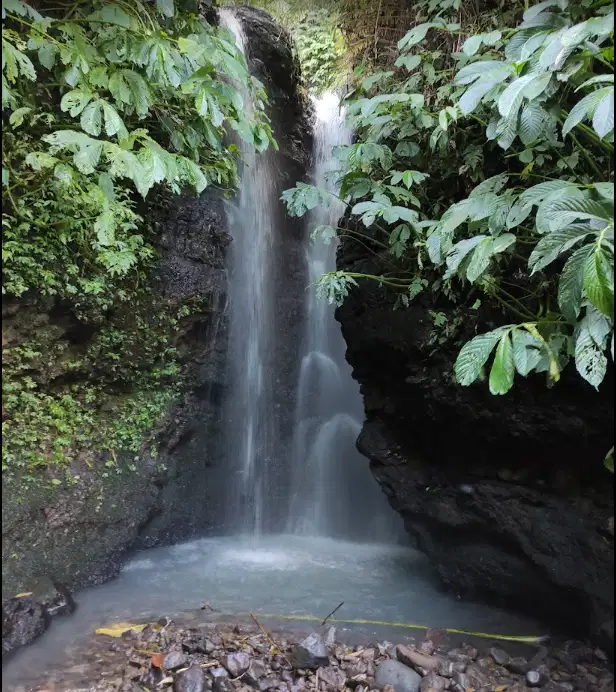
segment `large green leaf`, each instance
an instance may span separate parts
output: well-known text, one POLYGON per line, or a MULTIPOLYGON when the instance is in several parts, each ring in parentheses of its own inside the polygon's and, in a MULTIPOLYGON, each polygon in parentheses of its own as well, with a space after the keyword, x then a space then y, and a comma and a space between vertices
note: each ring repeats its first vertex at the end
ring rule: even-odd
POLYGON ((467 386, 473 383, 480 375, 486 362, 495 346, 499 341, 502 335, 510 329, 512 325, 507 325, 477 336, 463 346, 456 360, 454 369, 457 382, 463 386, 467 386))
POLYGON ((64 112, 68 111, 71 116, 75 117, 81 113, 94 96, 93 92, 86 88, 79 88, 67 92, 62 98, 60 105, 61 110, 64 112))
POLYGON ((522 329, 513 329, 511 335, 512 339, 513 355, 516 370, 523 376, 527 376, 538 364, 542 357, 542 352, 545 348, 541 341, 527 331, 522 329))
POLYGON ((565 264, 559 280, 558 293, 558 302, 560 309, 563 314, 569 321, 574 322, 580 314, 582 302, 584 282, 584 268, 589 255, 593 253, 594 249, 593 245, 586 245, 575 251, 569 258, 565 264))
POLYGON ((611 319, 614 318, 613 260, 613 255, 610 262, 606 252, 601 247, 597 248, 587 257, 584 268, 584 290, 585 294, 588 299, 596 309, 611 319), (612 280, 610 286, 610 275, 612 280))
POLYGON ((572 108, 563 126, 562 133, 564 137, 575 127, 585 119, 590 119, 594 114, 595 110, 604 97, 610 95, 613 97, 614 88, 606 87, 598 90, 587 95, 572 108))
POLYGON ((479 243, 483 241, 486 237, 485 235, 478 235, 471 238, 462 240, 455 244, 446 257, 447 271, 443 278, 447 279, 454 276, 463 260, 474 250, 479 243))
POLYGON ((602 350, 595 341, 589 328, 589 318, 587 315, 580 323, 576 331, 575 346, 575 359, 576 367, 580 375, 594 387, 598 388, 604 378, 607 371, 607 359, 602 350))
POLYGON ((99 136, 101 132, 102 122, 102 104, 101 100, 95 100, 97 101, 90 102, 82 112, 80 122, 81 126, 86 133, 93 136, 99 136))
POLYGON ((499 341, 489 378, 489 384, 490 392, 494 395, 502 395, 507 393, 513 385, 515 373, 515 366, 514 355, 510 332, 506 331, 499 341))
POLYGON ((532 274, 543 269, 554 261, 562 254, 571 249, 577 243, 592 234, 593 230, 589 227, 584 225, 573 225, 546 235, 541 238, 531 254, 528 263, 529 268, 532 274))
POLYGON ((594 112, 592 124, 594 129, 601 138, 605 137, 614 130, 614 92, 613 89, 611 94, 606 94, 597 106, 594 112))

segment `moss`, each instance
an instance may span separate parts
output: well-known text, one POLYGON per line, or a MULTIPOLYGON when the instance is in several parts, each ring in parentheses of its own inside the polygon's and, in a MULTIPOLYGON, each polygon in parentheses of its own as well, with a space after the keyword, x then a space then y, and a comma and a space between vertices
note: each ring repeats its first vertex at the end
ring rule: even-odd
POLYGON ((18 474, 26 480, 33 479, 49 466, 64 469, 77 459, 91 465, 103 458, 108 466, 115 466, 118 455, 124 452, 138 453, 146 443, 156 449, 151 439, 153 432, 180 393, 184 370, 175 347, 184 322, 199 305, 165 304, 144 290, 131 310, 116 316, 111 315, 81 343, 74 343, 75 335, 84 322, 61 320, 65 327, 53 323, 40 327, 32 327, 37 318, 22 319, 18 335, 3 350, 3 473, 18 474))

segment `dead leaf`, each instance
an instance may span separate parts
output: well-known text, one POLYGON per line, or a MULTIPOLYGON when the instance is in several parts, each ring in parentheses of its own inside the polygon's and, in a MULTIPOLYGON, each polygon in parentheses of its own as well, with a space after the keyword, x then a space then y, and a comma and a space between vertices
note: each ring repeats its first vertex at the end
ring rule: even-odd
POLYGON ((165 658, 164 654, 160 653, 153 653, 151 656, 151 662, 153 667, 159 668, 163 669, 164 656, 165 658))
POLYGON ((118 638, 128 631, 140 632, 144 630, 147 625, 145 624, 118 623, 105 627, 94 630, 96 634, 104 635, 118 638))

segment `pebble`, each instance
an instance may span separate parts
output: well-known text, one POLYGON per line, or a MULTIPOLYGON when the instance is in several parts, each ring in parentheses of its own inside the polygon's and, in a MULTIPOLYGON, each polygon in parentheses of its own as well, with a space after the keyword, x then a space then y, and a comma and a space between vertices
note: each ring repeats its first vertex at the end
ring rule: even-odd
POLYGON ((525 675, 528 670, 529 665, 526 659, 522 657, 513 657, 503 666, 510 671, 516 674, 521 675, 525 675))
POLYGON ((202 692, 206 689, 205 684, 205 674, 199 665, 192 664, 191 666, 184 671, 178 673, 174 680, 173 687, 174 692, 202 692))
POLYGON ((243 652, 239 652, 235 653, 232 653, 222 659, 223 665, 229 673, 232 678, 237 678, 247 672, 250 667, 251 659, 247 653, 243 652))
POLYGON ((326 684, 328 690, 335 690, 344 685, 347 679, 347 676, 340 668, 333 666, 319 668, 318 671, 319 679, 326 684))
POLYGON ((294 661, 297 668, 315 670, 320 667, 329 665, 329 660, 327 648, 325 642, 320 634, 314 633, 307 637, 301 642, 295 646, 293 654, 294 661))
POLYGON ((184 666, 188 661, 188 656, 183 652, 174 650, 170 652, 164 657, 163 662, 163 668, 167 670, 171 670, 178 669, 184 666))
POLYGON ((427 671, 437 671, 441 668, 442 662, 438 657, 424 654, 410 647, 403 645, 398 645, 396 648, 397 660, 409 666, 415 668, 420 668, 427 671))
POLYGON ((395 692, 418 692, 421 681, 421 676, 413 670, 399 661, 389 660, 385 660, 376 667, 375 682, 378 689, 383 690, 387 685, 391 685, 395 692))
POLYGON ((507 652, 500 648, 494 647, 489 650, 490 655, 496 664, 500 666, 507 666, 510 662, 510 657, 507 652))
POLYGON ((544 685, 547 681, 546 676, 542 674, 539 670, 531 670, 526 673, 525 679, 529 687, 540 687, 544 685))
POLYGON ((422 680, 420 684, 420 692, 443 692, 448 689, 450 685, 450 679, 438 675, 434 672, 429 672, 422 680))

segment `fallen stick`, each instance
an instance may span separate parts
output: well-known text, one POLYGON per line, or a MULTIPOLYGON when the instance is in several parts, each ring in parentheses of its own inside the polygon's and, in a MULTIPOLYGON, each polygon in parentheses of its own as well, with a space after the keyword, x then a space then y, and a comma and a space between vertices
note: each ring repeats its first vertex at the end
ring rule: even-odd
POLYGON ((321 626, 325 625, 328 619, 329 620, 344 604, 344 602, 341 602, 334 610, 329 613, 321 623, 321 626))
POLYGON ((294 667, 287 657, 281 650, 281 649, 276 643, 270 635, 262 626, 252 612, 250 616, 259 628, 270 644, 273 648, 279 651, 281 655, 289 666, 293 669, 294 667))

